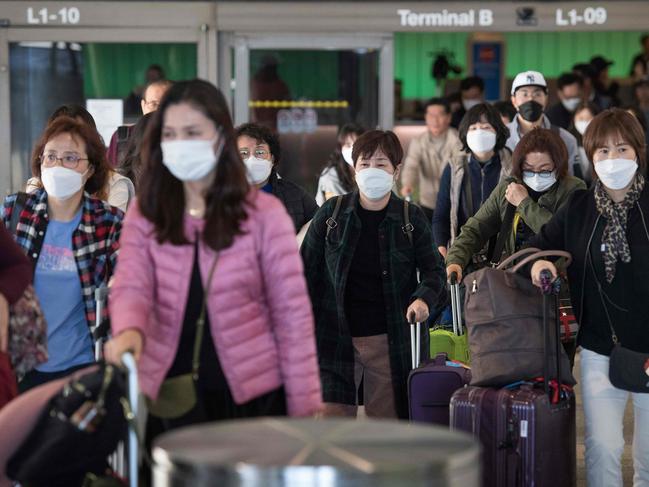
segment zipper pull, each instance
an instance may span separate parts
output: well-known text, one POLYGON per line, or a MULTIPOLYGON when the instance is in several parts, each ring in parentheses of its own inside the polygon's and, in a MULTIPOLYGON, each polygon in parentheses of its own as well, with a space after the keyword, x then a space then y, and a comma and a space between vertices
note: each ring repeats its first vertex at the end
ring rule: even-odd
POLYGON ((477 281, 475 278, 472 283, 472 289, 471 293, 474 294, 477 292, 477 281))

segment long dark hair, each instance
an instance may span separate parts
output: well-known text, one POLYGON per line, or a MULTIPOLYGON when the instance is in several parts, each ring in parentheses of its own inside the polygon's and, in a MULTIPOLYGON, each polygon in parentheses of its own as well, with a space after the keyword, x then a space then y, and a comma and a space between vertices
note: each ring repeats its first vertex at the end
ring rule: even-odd
POLYGON ((142 116, 132 128, 129 134, 125 154, 117 170, 122 175, 129 178, 137 189, 140 180, 143 172, 142 163, 140 155, 146 130, 153 117, 154 111, 142 116))
POLYGON ((342 155, 342 148, 348 136, 355 135, 358 137, 367 131, 361 126, 356 124, 350 123, 342 126, 339 131, 337 137, 337 145, 334 151, 331 153, 327 162, 326 168, 334 168, 338 176, 340 182, 345 191, 350 192, 354 190, 356 186, 355 179, 355 173, 352 168, 344 159, 342 155))
POLYGON ((246 199, 250 187, 247 181, 245 168, 239 157, 231 119, 224 97, 216 87, 206 81, 195 79, 174 84, 165 94, 146 131, 141 154, 144 169, 138 191, 138 202, 141 213, 154 224, 158 243, 169 242, 175 245, 189 244, 184 231, 185 197, 183 183, 172 175, 162 162, 161 135, 165 113, 170 106, 182 103, 187 103, 213 121, 220 131, 224 146, 216 167, 214 180, 206 195, 206 209, 203 239, 210 248, 218 250, 230 247, 236 235, 242 234, 241 222, 247 218, 246 199))

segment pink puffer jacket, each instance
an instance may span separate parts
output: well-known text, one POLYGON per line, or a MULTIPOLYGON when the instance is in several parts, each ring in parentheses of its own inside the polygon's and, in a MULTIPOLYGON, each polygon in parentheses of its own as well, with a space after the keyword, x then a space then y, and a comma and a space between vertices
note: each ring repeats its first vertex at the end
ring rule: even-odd
MULTIPOLYGON (((230 247, 220 252, 208 298, 207 307, 214 344, 234 399, 239 405, 284 385, 286 391, 288 412, 292 416, 310 415, 321 406, 321 391, 314 334, 314 321, 292 223, 280 200, 254 189, 249 196, 253 204, 247 208, 248 218, 241 226, 245 234, 237 236, 230 247)), ((160 244, 156 241, 153 224, 141 215, 137 204, 132 204, 127 214, 120 239, 121 248, 110 300, 110 313, 114 336, 129 328, 139 329, 144 337, 143 351, 139 364, 139 376, 142 391, 151 398, 156 399, 161 384, 172 364, 178 347, 191 278, 194 250, 193 245, 160 244)), ((199 247, 199 263, 204 289, 215 255, 212 250, 201 243, 199 247)), ((185 231, 190 241, 203 227, 203 221, 186 216, 185 231)))

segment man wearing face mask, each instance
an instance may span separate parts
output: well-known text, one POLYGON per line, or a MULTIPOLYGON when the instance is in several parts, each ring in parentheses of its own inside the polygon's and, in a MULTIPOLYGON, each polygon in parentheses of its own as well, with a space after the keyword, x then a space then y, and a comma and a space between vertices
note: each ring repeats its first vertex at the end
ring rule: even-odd
POLYGON ((535 128, 540 127, 556 131, 564 143, 568 152, 568 173, 574 175, 574 166, 579 164, 579 154, 577 142, 574 136, 564 129, 553 125, 547 116, 543 113, 546 107, 548 98, 547 93, 547 84, 542 74, 536 71, 527 71, 518 74, 513 81, 511 92, 511 100, 518 113, 514 120, 508 126, 510 135, 506 145, 513 151, 523 136, 535 128))
POLYGON ((352 152, 358 189, 351 193, 329 199, 317 213, 308 231, 301 251, 316 323, 317 344, 326 416, 356 416, 359 386, 363 383, 363 402, 367 416, 408 419, 407 379, 411 366, 408 318, 423 323, 437 306, 444 289, 444 277, 438 252, 434 249, 428 220, 418 206, 407 204, 392 192, 404 152, 394 132, 374 130, 366 132, 355 141, 352 152))
POLYGON ((257 124, 247 123, 236 128, 235 133, 237 140, 237 144, 241 158, 247 169, 249 182, 265 192, 272 194, 282 202, 294 223, 297 233, 312 219, 319 207, 313 198, 309 195, 299 186, 285 179, 281 178, 276 169, 280 161, 281 151, 279 140, 268 128, 257 124))
POLYGON ((442 173, 449 160, 461 152, 461 147, 456 130, 450 126, 451 118, 451 112, 448 102, 441 98, 433 98, 425 105, 425 118, 427 130, 413 139, 410 143, 401 176, 401 195, 405 197, 411 196, 418 187, 420 205, 430 222, 433 216, 442 173))
POLYGON ((484 101, 484 83, 483 79, 477 76, 471 76, 463 79, 460 83, 461 107, 453 113, 451 124, 452 127, 459 129, 462 119, 468 110, 484 101))
POLYGON ((552 124, 560 127, 566 129, 570 127, 571 121, 577 107, 582 102, 582 91, 583 81, 580 76, 574 73, 564 73, 558 78, 557 83, 559 102, 549 108, 545 113, 552 124))

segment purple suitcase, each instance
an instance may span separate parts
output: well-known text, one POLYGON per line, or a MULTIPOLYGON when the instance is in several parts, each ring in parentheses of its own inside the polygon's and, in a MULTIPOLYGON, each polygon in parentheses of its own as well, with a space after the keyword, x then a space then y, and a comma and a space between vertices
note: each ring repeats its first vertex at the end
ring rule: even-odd
POLYGON ((408 380, 409 408, 411 421, 430 423, 449 426, 449 406, 451 398, 454 392, 464 387, 470 382, 471 376, 469 369, 460 365, 456 366, 447 365, 447 353, 439 353, 434 359, 411 371, 408 380))
MULTIPOLYGON (((543 387, 525 384, 510 388, 499 389, 478 387, 467 387, 455 392, 451 400, 450 411, 451 429, 467 431, 478 437, 483 448, 483 487, 572 487, 576 485, 576 440, 575 399, 573 391, 565 391, 558 403, 552 404, 550 398, 551 392, 548 386, 550 364, 546 362, 543 387)), ((555 348, 560 346, 558 324, 554 339, 555 348)), ((549 334, 546 320, 546 351, 549 347, 549 334)), ((550 305, 548 297, 544 295, 545 308, 550 305)), ((555 369, 560 378, 560 364, 555 369)))

